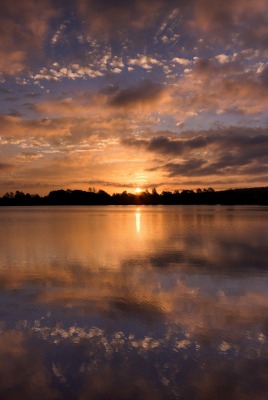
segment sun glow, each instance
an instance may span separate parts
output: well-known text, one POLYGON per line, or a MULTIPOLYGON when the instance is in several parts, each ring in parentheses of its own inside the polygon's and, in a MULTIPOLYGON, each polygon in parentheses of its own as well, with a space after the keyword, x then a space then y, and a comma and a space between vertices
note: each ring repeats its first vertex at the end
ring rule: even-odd
POLYGON ((141 189, 137 187, 135 190, 136 195, 137 194, 141 193, 141 189))

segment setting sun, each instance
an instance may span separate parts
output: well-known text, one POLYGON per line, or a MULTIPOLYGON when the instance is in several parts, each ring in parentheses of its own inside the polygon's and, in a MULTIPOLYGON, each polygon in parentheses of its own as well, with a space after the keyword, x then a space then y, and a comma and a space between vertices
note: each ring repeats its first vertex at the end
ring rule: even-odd
POLYGON ((137 194, 141 193, 141 189, 140 188, 136 188, 135 191, 136 195, 137 194))

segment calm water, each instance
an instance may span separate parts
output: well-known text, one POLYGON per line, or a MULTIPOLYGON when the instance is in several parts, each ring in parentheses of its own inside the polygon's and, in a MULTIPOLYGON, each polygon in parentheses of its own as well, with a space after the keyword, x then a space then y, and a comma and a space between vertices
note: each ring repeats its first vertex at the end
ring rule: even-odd
POLYGON ((116 399, 245 400, 268 400, 268 207, 142 206, 138 208, 131 206, 109 207, 70 207, 0 208, 0 400, 25 399, 29 400, 70 399, 116 399))

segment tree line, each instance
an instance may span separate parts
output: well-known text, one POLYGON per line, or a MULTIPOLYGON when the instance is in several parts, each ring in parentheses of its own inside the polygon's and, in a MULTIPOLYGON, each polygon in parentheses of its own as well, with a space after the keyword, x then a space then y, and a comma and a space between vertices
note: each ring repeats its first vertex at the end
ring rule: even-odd
POLYGON ((60 205, 181 205, 196 205, 200 204, 207 205, 213 205, 217 204, 228 205, 268 205, 268 187, 258 187, 256 188, 232 189, 216 191, 212 188, 191 190, 185 190, 163 191, 159 194, 155 188, 152 191, 146 190, 138 194, 129 193, 126 191, 119 193, 108 194, 105 190, 96 190, 89 187, 89 191, 64 189, 50 191, 48 195, 42 197, 37 194, 22 193, 22 191, 8 192, 0 199, 0 206, 60 205))

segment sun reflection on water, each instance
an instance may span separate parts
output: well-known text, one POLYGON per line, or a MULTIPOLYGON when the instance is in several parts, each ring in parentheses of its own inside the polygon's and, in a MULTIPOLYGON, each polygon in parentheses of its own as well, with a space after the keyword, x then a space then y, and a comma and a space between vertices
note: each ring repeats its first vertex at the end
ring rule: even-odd
POLYGON ((137 208, 136 211, 135 215, 136 227, 136 232, 139 233, 140 233, 141 227, 141 217, 140 208, 137 208))

